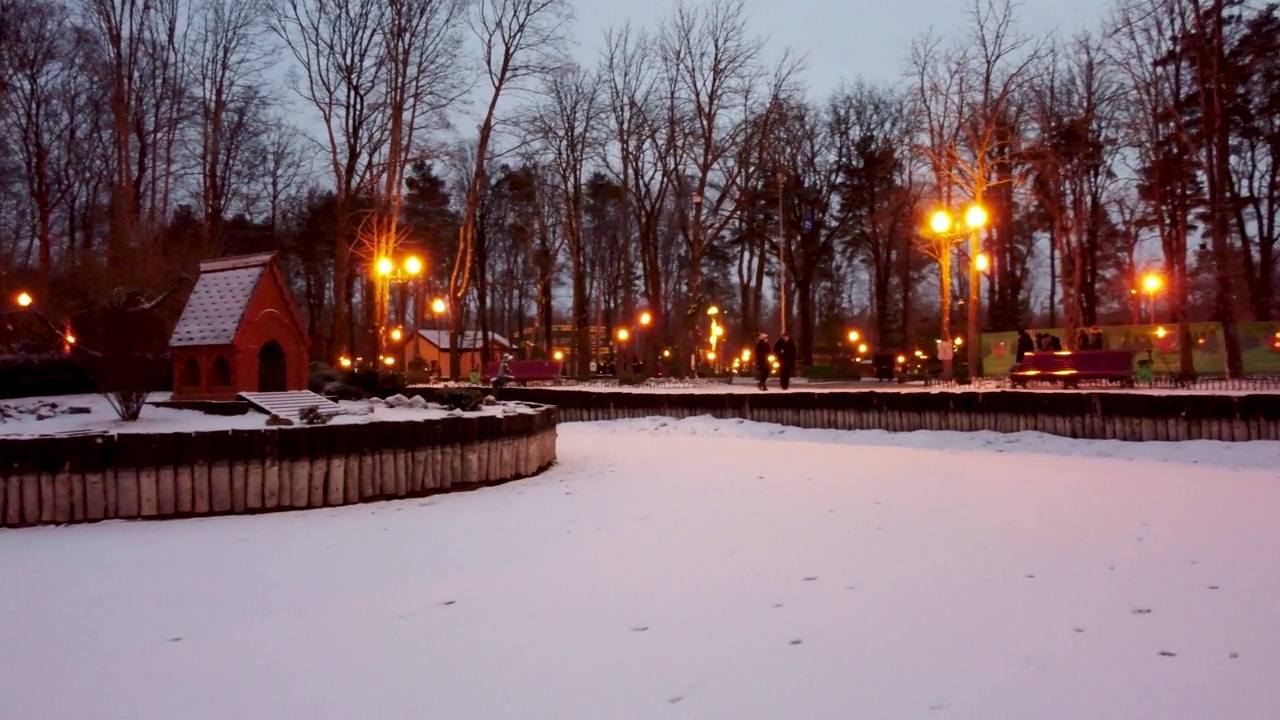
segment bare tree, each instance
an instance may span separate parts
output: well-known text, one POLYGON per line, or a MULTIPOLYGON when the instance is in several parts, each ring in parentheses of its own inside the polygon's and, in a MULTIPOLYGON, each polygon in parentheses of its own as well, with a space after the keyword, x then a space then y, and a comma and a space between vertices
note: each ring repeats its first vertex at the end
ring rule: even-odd
POLYGON ((360 196, 372 194, 378 182, 377 158, 386 141, 386 129, 379 121, 385 100, 387 65, 384 54, 383 37, 385 4, 376 0, 280 0, 274 8, 273 29, 302 68, 295 90, 318 111, 325 129, 326 160, 333 178, 340 241, 334 244, 332 287, 333 310, 329 354, 348 353, 353 340, 348 337, 351 308, 352 271, 351 261, 357 226, 355 214, 360 196))
MULTIPOLYGON (((764 39, 748 32, 742 0, 715 0, 701 8, 678 4, 673 18, 660 32, 659 54, 662 60, 669 132, 679 138, 679 173, 686 175, 693 201, 693 212, 684 250, 686 266, 682 360, 691 359, 698 346, 697 333, 700 316, 707 304, 704 288, 704 265, 733 219, 733 207, 744 179, 733 150, 746 136, 753 114, 781 104, 794 89, 792 81, 800 63, 787 53, 772 71, 763 61, 764 39)), ((682 362, 682 373, 690 366, 682 362)))
POLYGON ((528 133, 542 147, 558 185, 556 189, 560 199, 562 231, 569 254, 572 291, 572 320, 574 327, 574 355, 577 375, 588 375, 590 358, 588 275, 587 256, 583 229, 586 173, 589 157, 598 153, 601 136, 599 124, 603 109, 599 100, 600 83, 597 76, 577 66, 568 66, 547 77, 543 90, 544 99, 536 105, 526 125, 528 133))
POLYGON ((66 158, 68 127, 75 122, 62 93, 68 75, 73 69, 69 31, 69 18, 65 8, 58 3, 41 1, 22 8, 12 8, 4 19, 14 31, 13 41, 0 46, 10 78, 7 91, 0 91, 0 127, 16 140, 17 154, 21 161, 27 196, 34 209, 35 237, 38 248, 38 277, 41 289, 48 288, 52 271, 54 246, 54 213, 63 202, 69 190, 59 166, 66 158))
POLYGON ((250 163, 255 138, 264 131, 261 112, 265 99, 260 90, 263 80, 261 73, 268 65, 272 54, 262 41, 269 28, 266 0, 203 0, 196 6, 188 56, 190 64, 198 134, 197 156, 200 162, 200 195, 206 243, 216 246, 232 195, 250 180, 245 171, 250 163))
MULTIPOLYGON (((491 157, 494 134, 499 122, 498 111, 500 102, 509 91, 521 89, 528 81, 535 79, 563 64, 562 48, 564 27, 571 15, 565 0, 478 0, 469 19, 471 30, 480 42, 483 74, 490 90, 489 99, 479 126, 473 166, 469 169, 463 201, 463 211, 458 243, 448 286, 450 301, 456 306, 462 303, 470 286, 474 258, 477 209, 486 186, 486 169, 491 157)), ((451 346, 450 372, 453 377, 460 373, 461 361, 456 340, 465 329, 463 313, 455 312, 451 346)))
MULTIPOLYGON (((959 202, 984 206, 990 190, 999 187, 1003 192, 1000 206, 992 209, 995 276, 1013 277, 1011 226, 1013 173, 1010 159, 1016 151, 1018 99, 1042 52, 1039 45, 1017 31, 1013 0, 973 0, 969 10, 970 26, 964 40, 944 49, 936 39, 927 37, 915 43, 910 64, 926 139, 921 148, 936 182, 936 201, 944 208, 952 208, 959 202)), ((978 371, 981 349, 978 334, 979 273, 976 260, 981 244, 980 231, 968 232, 969 246, 964 256, 969 294, 968 361, 971 374, 978 371)), ((952 237, 938 239, 943 245, 937 248, 942 280, 942 340, 950 342, 950 304, 952 237)), ((944 373, 950 373, 949 363, 944 360, 944 373)))

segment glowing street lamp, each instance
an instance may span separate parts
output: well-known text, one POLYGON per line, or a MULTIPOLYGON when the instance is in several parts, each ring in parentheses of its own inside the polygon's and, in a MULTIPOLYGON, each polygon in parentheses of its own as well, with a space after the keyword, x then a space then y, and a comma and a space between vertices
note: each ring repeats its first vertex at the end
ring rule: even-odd
POLYGON ((718 306, 712 305, 706 309, 706 314, 710 316, 714 316, 718 315, 720 311, 718 306))
POLYGON ((377 260, 375 267, 379 275, 388 276, 394 272, 394 265, 391 259, 386 257, 382 257, 377 260))
POLYGON ((564 353, 558 350, 553 353, 553 359, 558 362, 563 361, 564 357, 564 353))
POLYGON ((1150 324, 1155 324, 1155 294, 1162 288, 1163 282, 1160 275, 1153 273, 1149 273, 1142 280, 1143 289, 1148 293, 1149 305, 1149 320, 1150 324))
POLYGON ((404 267, 405 271, 410 275, 415 276, 422 272, 423 266, 422 261, 418 258, 414 256, 411 256, 405 260, 404 267))
POLYGON ((34 300, 31 295, 26 292, 21 292, 16 298, 16 303, 21 307, 25 308, 29 307, 33 304, 34 300))
POLYGON ((392 330, 390 334, 391 339, 395 342, 399 342, 403 339, 404 335, 402 328, 397 327, 392 330))
POLYGON ((932 215, 930 219, 930 226, 933 231, 938 234, 942 234, 948 232, 952 225, 952 218, 946 211, 940 210, 932 215))
POLYGON ((858 345, 858 350, 859 354, 865 355, 868 351, 868 346, 864 343, 858 345))
POLYGON ((339 365, 343 368, 348 369, 352 367, 353 363, 352 359, 350 357, 342 356, 339 360, 339 365))
POLYGON ((975 259, 975 267, 978 272, 987 272, 990 266, 989 257, 984 253, 979 253, 975 259))
POLYGON ((441 298, 437 298, 432 301, 431 308, 433 314, 439 315, 444 313, 447 308, 445 301, 441 298))
POLYGON ((616 334, 618 340, 622 342, 626 342, 630 337, 630 331, 625 328, 619 328, 616 334))
POLYGON ((395 366, 395 358, 391 356, 385 356, 383 359, 383 363, 388 367, 395 366))
POLYGON ((856 343, 861 339, 860 333, 856 330, 850 330, 847 335, 847 337, 850 343, 856 343))
POLYGON ((965 223, 971 229, 979 229, 985 226, 988 220, 988 212, 981 206, 976 204, 969 207, 965 214, 965 223))
POLYGON ((646 311, 641 313, 639 317, 639 324, 646 327, 652 323, 652 314, 646 311))

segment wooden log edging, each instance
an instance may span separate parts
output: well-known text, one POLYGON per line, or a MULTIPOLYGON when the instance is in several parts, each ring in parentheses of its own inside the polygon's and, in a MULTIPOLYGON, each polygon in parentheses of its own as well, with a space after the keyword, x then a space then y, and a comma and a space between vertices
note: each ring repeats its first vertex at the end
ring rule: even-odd
POLYGON ((535 412, 500 416, 465 416, 428 420, 209 432, 0 439, 0 527, 91 522, 110 519, 167 518, 253 513, 336 506, 469 489, 537 475, 555 463, 558 409, 538 406, 535 412))
MULTIPOLYGON (((598 421, 657 416, 683 418, 706 415, 810 428, 904 432, 923 430, 967 432, 990 431, 1005 433, 1032 431, 1078 439, 1112 439, 1137 442, 1201 440, 1227 441, 1280 440, 1280 394, 1222 395, 1159 395, 1131 392, 1039 392, 1035 391, 907 392, 865 390, 817 392, 798 390, 757 393, 639 393, 514 387, 502 389, 503 398, 558 406, 562 422, 598 421)), ((416 391, 430 401, 433 390, 426 388, 416 391)))

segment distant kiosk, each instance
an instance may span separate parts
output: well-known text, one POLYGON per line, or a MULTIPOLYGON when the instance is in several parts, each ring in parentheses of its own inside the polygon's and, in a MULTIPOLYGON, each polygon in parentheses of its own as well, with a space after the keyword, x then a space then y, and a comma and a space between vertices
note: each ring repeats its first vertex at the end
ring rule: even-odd
POLYGON ((200 276, 169 341, 174 360, 174 400, 234 401, 240 392, 272 392, 306 390, 308 382, 308 337, 272 252, 201 262, 200 276))

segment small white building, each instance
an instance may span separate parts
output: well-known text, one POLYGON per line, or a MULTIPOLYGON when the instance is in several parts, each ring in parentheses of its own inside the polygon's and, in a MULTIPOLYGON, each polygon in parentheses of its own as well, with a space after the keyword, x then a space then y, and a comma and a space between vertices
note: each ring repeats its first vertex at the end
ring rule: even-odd
MULTIPOLYGON (((452 348, 450 344, 450 330, 429 330, 425 329, 419 331, 404 344, 404 368, 412 367, 413 361, 418 360, 425 362, 429 372, 443 376, 447 374, 452 348)), ((461 377, 467 377, 472 371, 483 372, 482 361, 482 350, 483 346, 482 333, 478 331, 466 331, 457 340, 461 355, 461 377)), ((504 352, 511 350, 511 343, 504 337, 495 333, 489 333, 489 344, 491 360, 497 360, 504 352)))

